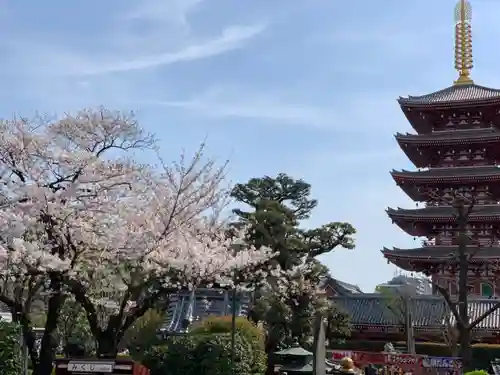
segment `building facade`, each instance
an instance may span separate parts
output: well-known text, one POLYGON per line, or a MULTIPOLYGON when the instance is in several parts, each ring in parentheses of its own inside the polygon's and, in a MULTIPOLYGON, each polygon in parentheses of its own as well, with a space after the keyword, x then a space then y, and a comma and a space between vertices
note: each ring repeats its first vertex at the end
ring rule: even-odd
POLYGON ((405 293, 409 293, 413 295, 428 295, 432 294, 432 289, 431 282, 427 278, 423 277, 413 277, 405 274, 401 274, 394 277, 386 283, 381 284, 377 285, 376 290, 377 292, 390 291, 405 293))

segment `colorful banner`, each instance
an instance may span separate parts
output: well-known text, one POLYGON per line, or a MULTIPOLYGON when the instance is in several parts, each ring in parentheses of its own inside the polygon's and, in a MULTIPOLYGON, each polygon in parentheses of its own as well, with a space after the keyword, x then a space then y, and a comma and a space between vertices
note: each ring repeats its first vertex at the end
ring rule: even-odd
POLYGON ((462 363, 460 358, 450 357, 422 357, 422 367, 427 368, 432 368, 453 369, 462 368, 462 363))
POLYGON ((419 367, 441 369, 458 369, 462 367, 461 361, 459 358, 449 357, 435 357, 406 354, 393 353, 371 352, 340 350, 334 350, 332 353, 332 360, 337 361, 345 357, 350 357, 355 363, 360 364, 388 365, 406 368, 412 368, 419 367))

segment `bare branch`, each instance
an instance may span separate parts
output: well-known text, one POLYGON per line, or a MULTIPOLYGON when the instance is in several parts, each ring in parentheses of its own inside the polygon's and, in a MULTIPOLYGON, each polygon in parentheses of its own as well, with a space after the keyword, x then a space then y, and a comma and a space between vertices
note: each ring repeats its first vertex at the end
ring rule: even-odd
POLYGON ((489 316, 493 313, 500 308, 500 302, 497 302, 476 319, 467 326, 467 329, 470 331, 474 329, 476 327, 489 316))
POLYGON ((452 301, 451 297, 448 290, 445 288, 439 285, 433 281, 433 284, 435 287, 440 293, 442 295, 456 320, 458 322, 464 323, 463 319, 460 316, 456 303, 452 301))

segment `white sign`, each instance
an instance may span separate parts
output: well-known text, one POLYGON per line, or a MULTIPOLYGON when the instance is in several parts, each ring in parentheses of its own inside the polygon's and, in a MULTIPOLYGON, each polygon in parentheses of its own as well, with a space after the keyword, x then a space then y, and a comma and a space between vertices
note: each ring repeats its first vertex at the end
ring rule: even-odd
POLYGON ((0 312, 0 320, 4 321, 8 323, 11 323, 12 321, 12 314, 5 312, 0 312))
POLYGON ((114 368, 114 363, 90 362, 69 362, 68 367, 69 372, 92 373, 112 373, 114 368))

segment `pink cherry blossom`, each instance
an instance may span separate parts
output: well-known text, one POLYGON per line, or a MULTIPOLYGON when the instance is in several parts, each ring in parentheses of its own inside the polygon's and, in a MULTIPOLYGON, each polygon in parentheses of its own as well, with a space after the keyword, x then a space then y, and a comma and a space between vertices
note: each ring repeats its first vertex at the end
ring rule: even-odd
MULTIPOLYGON (((154 138, 141 129, 132 115, 99 109, 82 111, 52 122, 13 120, 0 122, 0 279, 17 280, 35 275, 42 277, 48 273, 64 275, 71 291, 85 289, 85 298, 97 309, 113 309, 109 314, 120 314, 125 321, 127 312, 136 309, 138 304, 162 288, 192 287, 202 283, 227 280, 231 273, 268 260, 273 254, 266 248, 256 249, 249 247, 235 252, 233 244, 244 239, 244 231, 228 239, 226 227, 220 215, 228 198, 224 163, 221 167, 203 155, 203 146, 191 159, 184 154, 175 162, 160 161, 158 167, 137 163, 131 153, 148 149, 157 150, 154 138)), ((0 292, 8 293, 9 287, 0 292)))

